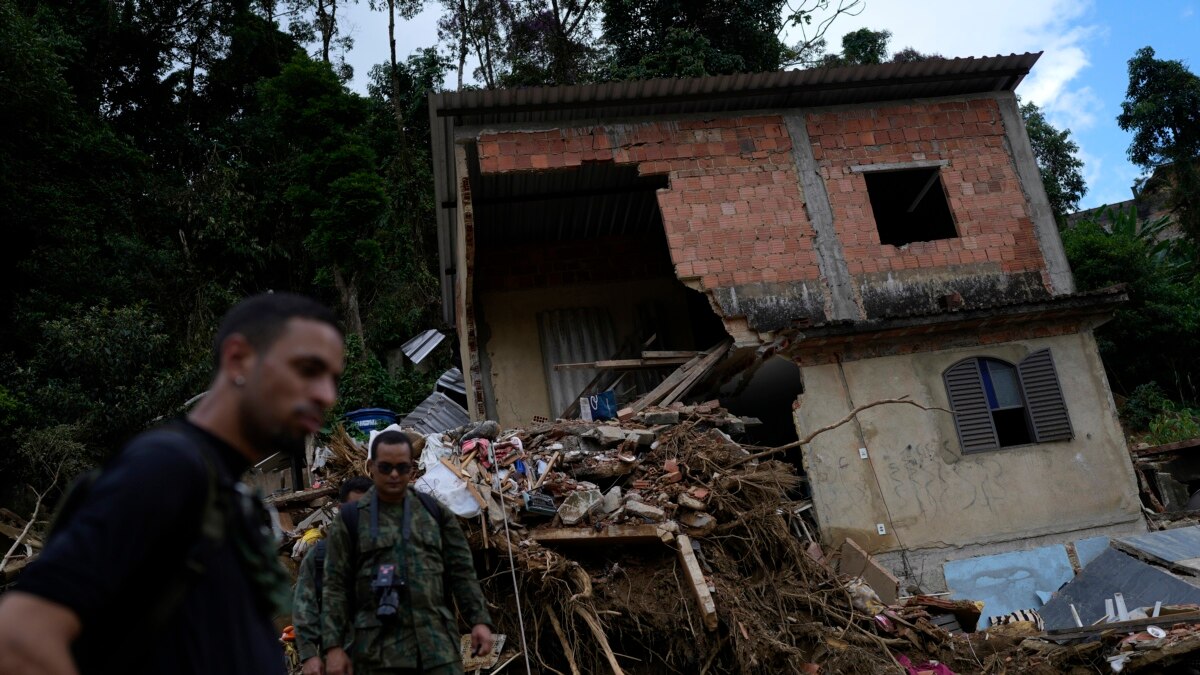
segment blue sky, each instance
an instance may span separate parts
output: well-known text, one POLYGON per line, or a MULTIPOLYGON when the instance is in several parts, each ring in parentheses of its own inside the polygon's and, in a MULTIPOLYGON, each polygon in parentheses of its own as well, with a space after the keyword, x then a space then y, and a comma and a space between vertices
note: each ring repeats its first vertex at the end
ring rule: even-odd
MULTIPOLYGON (((838 48, 842 34, 861 27, 891 30, 893 51, 908 46, 949 57, 1044 51, 1044 55, 1018 89, 1018 94, 1041 105, 1054 125, 1069 129, 1081 149, 1088 192, 1080 206, 1087 208, 1130 198, 1130 185, 1141 172, 1125 158, 1130 136, 1115 124, 1127 85, 1127 61, 1141 46, 1153 46, 1159 58, 1181 59, 1195 72, 1200 73, 1200 0, 1009 0, 1001 3, 976 0, 868 0, 860 15, 839 17, 827 34, 831 47, 838 48)), ((357 73, 351 87, 364 92, 366 75, 372 65, 387 59, 386 16, 368 10, 366 1, 346 8, 346 24, 356 43, 347 57, 357 73)), ((412 20, 397 24, 397 49, 401 56, 436 42, 440 3, 427 0, 425 10, 412 20)))

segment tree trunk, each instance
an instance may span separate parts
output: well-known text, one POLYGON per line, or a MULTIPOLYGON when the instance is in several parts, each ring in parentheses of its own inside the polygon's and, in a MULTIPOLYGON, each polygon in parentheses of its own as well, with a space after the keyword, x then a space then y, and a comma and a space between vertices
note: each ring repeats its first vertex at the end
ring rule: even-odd
POLYGON ((395 33, 395 0, 389 0, 388 5, 389 20, 388 27, 390 54, 390 67, 391 99, 398 130, 401 149, 406 148, 405 117, 400 96, 395 33))
POLYGON ((326 64, 330 63, 329 51, 334 31, 334 26, 336 7, 336 0, 327 3, 326 0, 317 0, 317 21, 320 32, 321 30, 322 48, 322 59, 326 64))
POLYGON ((348 281, 339 266, 334 265, 333 274, 335 285, 340 295, 347 324, 348 331, 358 336, 365 347, 365 337, 359 305, 357 291, 357 279, 353 274, 348 281))

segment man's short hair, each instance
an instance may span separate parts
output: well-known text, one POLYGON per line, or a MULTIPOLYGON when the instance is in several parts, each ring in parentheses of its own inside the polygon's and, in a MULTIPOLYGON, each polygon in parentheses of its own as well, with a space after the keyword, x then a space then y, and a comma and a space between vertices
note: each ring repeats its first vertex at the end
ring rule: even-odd
POLYGON ((324 305, 308 297, 294 293, 281 292, 260 294, 244 299, 228 311, 223 318, 214 341, 214 356, 216 367, 220 366, 221 346, 230 335, 242 334, 255 350, 261 352, 266 351, 281 334, 286 323, 293 318, 308 319, 328 324, 341 332, 335 313, 324 305))
POLYGON ((356 476, 343 481, 339 490, 339 501, 344 503, 348 500, 351 493, 355 492, 364 493, 368 491, 374 484, 372 480, 365 476, 356 476))
POLYGON ((376 459, 376 448, 381 445, 399 445, 408 446, 410 453, 410 457, 413 452, 413 446, 411 438, 405 433, 401 431, 389 430, 377 434, 372 441, 368 451, 368 458, 372 460, 376 459))

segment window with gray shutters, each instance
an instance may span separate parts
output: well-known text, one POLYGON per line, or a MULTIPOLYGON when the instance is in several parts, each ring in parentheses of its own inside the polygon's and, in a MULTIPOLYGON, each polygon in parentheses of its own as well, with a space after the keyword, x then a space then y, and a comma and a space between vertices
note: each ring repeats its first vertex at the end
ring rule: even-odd
POLYGON ((963 452, 970 453, 1044 442, 1068 440, 1074 435, 1050 350, 1044 349, 1032 353, 1016 365, 1000 359, 985 357, 974 357, 960 361, 946 370, 943 375, 963 452))

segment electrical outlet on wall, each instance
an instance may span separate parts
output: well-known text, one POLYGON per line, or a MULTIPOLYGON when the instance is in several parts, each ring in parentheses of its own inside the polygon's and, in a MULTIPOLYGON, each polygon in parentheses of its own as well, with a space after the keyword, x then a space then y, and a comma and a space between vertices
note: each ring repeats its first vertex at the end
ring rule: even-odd
POLYGON ((885 535, 887 534, 885 525, 882 523, 877 523, 877 533, 880 535, 885 535))
POLYGON ((859 447, 859 455, 861 459, 867 459, 868 457, 868 452, 866 448, 865 447, 861 447, 860 449, 859 447))

